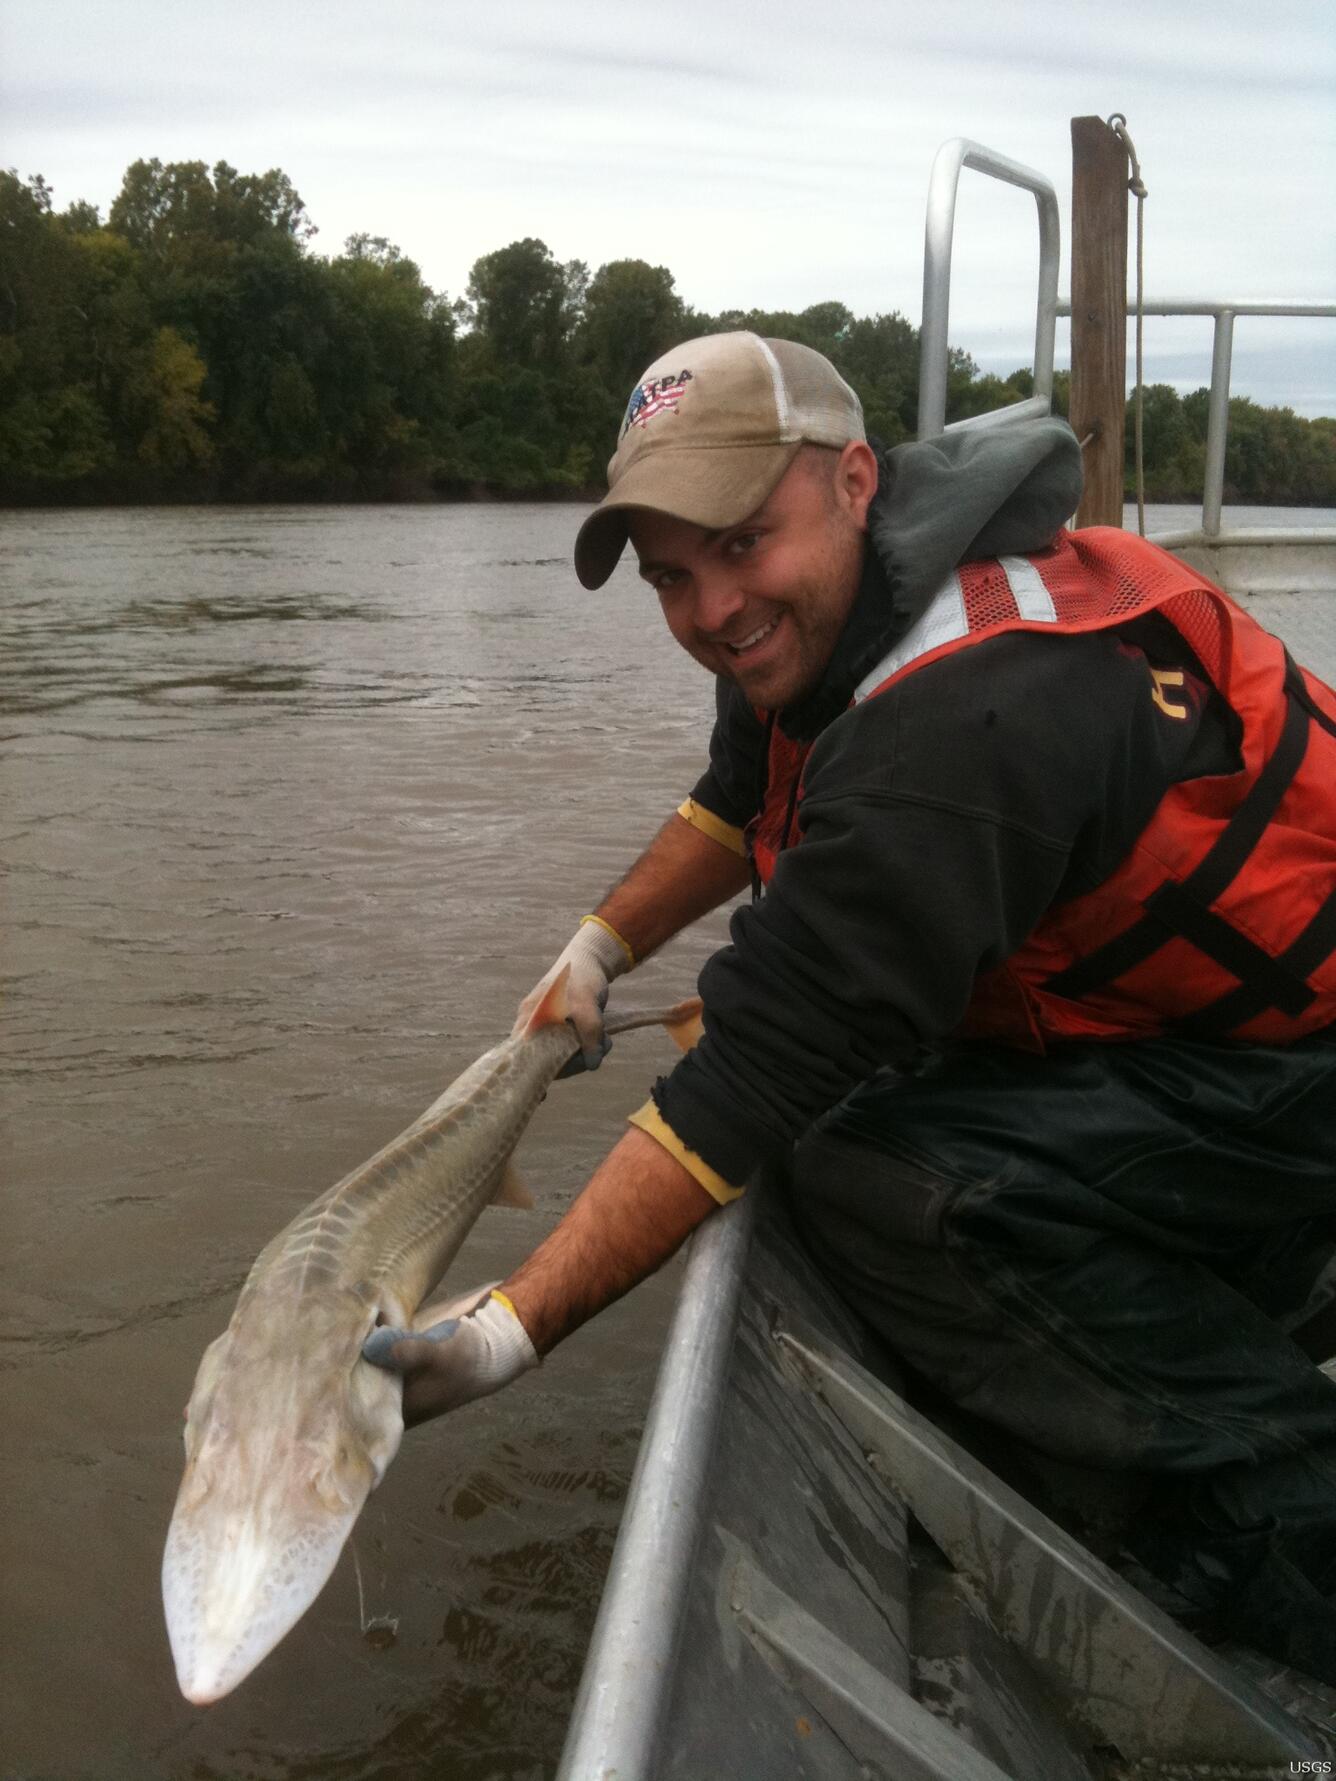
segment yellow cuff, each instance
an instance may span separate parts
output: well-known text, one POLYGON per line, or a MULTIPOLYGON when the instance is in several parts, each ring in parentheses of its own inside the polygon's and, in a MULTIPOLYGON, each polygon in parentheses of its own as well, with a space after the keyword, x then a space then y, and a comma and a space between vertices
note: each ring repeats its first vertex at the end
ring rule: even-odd
POLYGON ((520 1321, 513 1303, 508 1296, 494 1287, 490 1293, 489 1297, 504 1307, 516 1321, 520 1321))
POLYGON ((630 945, 620 933, 605 919, 595 914, 589 914, 582 917, 579 926, 592 922, 611 936, 622 949, 628 959, 628 968, 634 969, 637 963, 635 955, 630 945))
POLYGON ((696 829, 741 857, 746 858, 746 849, 743 830, 726 822, 689 796, 678 808, 677 814, 696 829))
POLYGON ((627 1122, 643 1131, 661 1145, 722 1206, 741 1196, 745 1189, 729 1183, 712 1169, 698 1154, 686 1147, 665 1120, 651 1098, 627 1122))

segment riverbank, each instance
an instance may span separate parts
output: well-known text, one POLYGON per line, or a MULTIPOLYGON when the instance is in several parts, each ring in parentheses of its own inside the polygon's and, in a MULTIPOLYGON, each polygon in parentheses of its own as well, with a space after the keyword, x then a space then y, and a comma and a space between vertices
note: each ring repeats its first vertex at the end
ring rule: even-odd
POLYGON ((0 512, 43 511, 84 511, 97 508, 154 510, 193 507, 233 508, 299 506, 321 507, 410 505, 415 506, 448 505, 595 504, 606 491, 602 485, 551 484, 518 491, 477 483, 436 485, 399 478, 370 478, 369 486, 341 483, 316 489, 278 479, 262 491, 224 491, 204 485, 151 492, 95 485, 77 491, 30 489, 16 493, 0 488, 0 512))

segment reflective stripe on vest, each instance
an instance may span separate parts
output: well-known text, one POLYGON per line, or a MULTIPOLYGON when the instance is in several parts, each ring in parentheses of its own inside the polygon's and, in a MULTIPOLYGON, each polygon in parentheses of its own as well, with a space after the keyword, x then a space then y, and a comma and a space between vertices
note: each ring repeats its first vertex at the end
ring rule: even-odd
MULTIPOLYGON (((953 570, 916 621, 854 689, 853 703, 858 704, 894 675, 925 654, 966 637, 971 630, 960 575, 953 570)), ((1024 623, 1057 623, 1055 604, 1036 567, 1025 557, 1007 556, 996 559, 1015 607, 1015 617, 1024 623)))
POLYGON ((858 684, 853 693, 853 704, 859 704, 891 676, 930 651, 968 635, 969 627, 959 576, 953 572, 907 632, 858 684))
POLYGON ((1056 622, 1057 616, 1052 597, 1034 565, 1027 558, 1009 556, 996 559, 1007 579, 1021 619, 1032 622, 1056 622))

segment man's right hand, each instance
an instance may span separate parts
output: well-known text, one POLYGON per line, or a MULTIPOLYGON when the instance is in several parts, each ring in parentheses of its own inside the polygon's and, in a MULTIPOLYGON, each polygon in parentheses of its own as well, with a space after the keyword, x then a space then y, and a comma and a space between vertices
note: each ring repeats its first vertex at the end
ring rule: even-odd
POLYGON ((521 1031, 557 975, 569 964, 570 973, 567 985, 568 1017, 580 1042, 579 1062, 573 1059, 566 1072, 597 1069, 610 1046, 604 1035, 604 1012, 611 982, 636 963, 628 945, 597 917, 586 917, 555 962, 520 1004, 513 1031, 521 1031))

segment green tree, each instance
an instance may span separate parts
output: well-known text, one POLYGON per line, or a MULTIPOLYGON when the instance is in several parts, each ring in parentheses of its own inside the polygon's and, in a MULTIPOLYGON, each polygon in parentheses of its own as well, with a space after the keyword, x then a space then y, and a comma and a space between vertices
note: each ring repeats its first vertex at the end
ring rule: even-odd
POLYGON ((827 300, 809 307, 798 316, 803 341, 834 360, 855 322, 854 314, 845 304, 836 300, 827 300))
POLYGON ((916 421, 919 357, 918 332, 901 313, 895 311, 851 320, 842 330, 831 351, 833 362, 860 396, 868 431, 890 447, 912 437, 916 421))
POLYGON ((531 368, 558 366, 572 327, 587 270, 577 261, 563 268, 540 239, 527 238, 480 258, 472 268, 467 285, 468 315, 474 331, 496 362, 531 368))
POLYGON ((106 413, 119 446, 130 446, 133 432, 126 434, 127 382, 137 374, 154 336, 151 307, 138 276, 133 251, 122 238, 101 227, 72 236, 74 252, 66 265, 69 299, 67 318, 70 323, 62 348, 66 365, 88 384, 106 413))
POLYGON ((24 182, 13 169, 0 173, 0 329, 12 337, 40 328, 50 316, 52 305, 66 301, 67 276, 65 270, 70 250, 67 240, 49 226, 52 208, 50 191, 40 174, 24 182))
POLYGON ((0 174, 0 476, 11 489, 64 488, 102 473, 115 458, 115 446, 97 384, 95 303, 98 281, 89 277, 88 237, 72 235, 54 212, 52 191, 40 174, 24 181, 12 170, 0 174))
POLYGON ((77 200, 69 205, 60 215, 60 223, 68 233, 78 236, 91 236, 101 229, 102 225, 100 213, 96 206, 82 200, 77 200))
POLYGON ((0 410, 0 487, 41 491, 76 485, 104 472, 114 461, 114 449, 103 413, 87 388, 76 385, 66 385, 42 393, 26 392, 0 410))
POLYGON ((418 266, 382 237, 350 236, 344 256, 329 263, 328 282, 334 305, 319 383, 326 426, 345 460, 363 474, 397 475, 415 466, 452 481, 458 469, 457 424, 458 393, 454 307, 423 282, 418 266))
MULTIPOLYGON (((1171 385, 1153 384, 1143 389, 1143 457, 1148 498, 1166 501, 1183 501, 1200 494, 1204 469, 1204 451, 1186 415, 1183 403, 1171 385)), ((1125 481, 1129 492, 1135 487, 1135 425, 1130 404, 1125 427, 1125 481)))
POLYGON ((608 388, 622 403, 644 369, 683 337, 683 306, 675 290, 673 274, 664 266, 653 267, 643 260, 628 259, 605 263, 595 273, 584 296, 582 321, 578 338, 579 357, 590 364, 608 388))
POLYGON ((201 398, 200 391, 208 371, 198 352, 171 327, 161 327, 155 335, 142 380, 142 399, 147 419, 138 446, 138 458, 150 467, 169 472, 199 468, 210 462, 213 450, 208 429, 214 418, 213 406, 201 398))
POLYGON ((142 252, 160 254, 208 241, 237 245, 275 234, 305 244, 316 231, 294 186, 279 168, 260 175, 243 175, 224 161, 217 162, 211 172, 203 161, 163 163, 156 158, 132 163, 109 213, 109 226, 142 252))
MULTIPOLYGON (((329 303, 321 265, 305 251, 315 229, 293 184, 281 170, 244 175, 223 160, 210 168, 202 161, 164 163, 154 158, 132 163, 109 213, 108 231, 129 245, 151 318, 144 351, 152 363, 152 333, 164 325, 199 355, 208 373, 195 399, 213 410, 212 442, 223 485, 234 493, 263 494, 276 466, 298 459, 302 479, 321 471, 318 429, 311 429, 307 383, 325 340, 329 303)), ((170 451, 199 460, 177 436, 170 451)))

